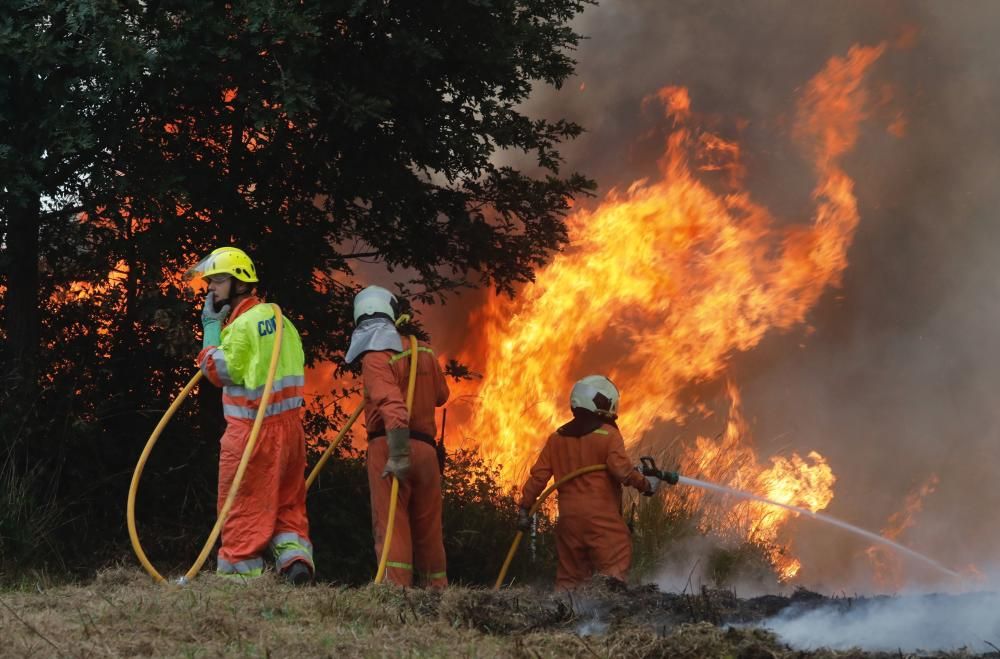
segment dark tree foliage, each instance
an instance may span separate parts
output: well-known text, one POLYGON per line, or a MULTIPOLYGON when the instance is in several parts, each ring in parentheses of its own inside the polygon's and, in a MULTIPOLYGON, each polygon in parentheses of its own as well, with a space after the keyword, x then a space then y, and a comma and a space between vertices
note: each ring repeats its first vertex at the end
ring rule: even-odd
POLYGON ((94 204, 90 191, 101 188, 115 174, 109 151, 122 140, 135 109, 129 99, 137 93, 138 62, 142 55, 134 24, 114 11, 114 2, 83 3, 5 3, 0 14, 0 228, 3 232, 0 254, 0 288, 3 292, 4 318, 2 356, 6 369, 23 380, 33 380, 38 352, 47 344, 41 337, 40 322, 51 323, 46 307, 54 282, 108 275, 103 263, 90 259, 91 247, 85 229, 71 219, 94 204), (52 272, 54 253, 72 251, 69 271, 52 272))
MULTIPOLYGON (((169 0, 13 0, 0 7, 0 433, 0 488, 24 506, 0 511, 0 571, 46 556, 22 533, 16 543, 4 532, 30 508, 41 521, 32 538, 48 537, 70 568, 91 566, 129 553, 123 532, 123 504, 129 477, 140 448, 162 411, 190 375, 198 345, 197 296, 178 275, 216 245, 238 244, 254 255, 268 299, 278 302, 299 327, 310 361, 337 361, 347 345, 357 265, 390 273, 383 281, 416 301, 441 302, 458 287, 489 286, 509 293, 566 242, 564 215, 572 198, 591 191, 590 180, 560 170, 559 143, 581 133, 574 123, 525 116, 521 106, 535 84, 560 85, 573 70, 572 50, 579 38, 568 25, 587 0, 445 0, 430 3, 342 0, 200 2, 169 0), (528 154, 535 165, 520 169, 502 164, 528 154)), ((178 415, 147 468, 140 504, 144 537, 155 537, 154 558, 182 564, 214 515, 215 468, 221 420, 217 391, 202 386, 195 400, 178 415)), ((309 416, 310 428, 318 434, 343 417, 335 403, 309 416)))

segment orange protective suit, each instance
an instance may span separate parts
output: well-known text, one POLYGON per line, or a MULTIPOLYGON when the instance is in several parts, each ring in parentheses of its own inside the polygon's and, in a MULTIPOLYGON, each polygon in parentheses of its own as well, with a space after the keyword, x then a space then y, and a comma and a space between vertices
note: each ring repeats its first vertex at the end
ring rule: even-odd
POLYGON ((395 523, 385 577, 391 582, 403 586, 412 586, 415 574, 428 586, 438 588, 447 586, 446 563, 442 531, 442 499, 439 464, 433 443, 436 432, 435 408, 447 402, 449 391, 439 364, 430 346, 422 342, 418 346, 417 376, 412 411, 408 413, 405 399, 410 371, 410 352, 374 351, 365 353, 362 358, 362 373, 365 392, 365 413, 369 442, 367 468, 371 497, 372 519, 376 558, 380 560, 387 527, 392 478, 381 476, 388 458, 387 429, 410 428, 411 469, 407 478, 399 487, 395 523))
POLYGON ((550 436, 536 461, 524 486, 520 507, 530 509, 551 478, 558 479, 582 467, 599 464, 607 464, 607 470, 583 474, 560 486, 558 493, 558 521, 556 529, 558 560, 556 589, 570 590, 586 582, 596 573, 624 580, 631 563, 631 540, 628 529, 621 516, 622 483, 647 493, 650 487, 646 480, 629 461, 621 434, 612 422, 578 417, 550 436))
MULTIPOLYGON (((271 396, 260 433, 232 507, 222 529, 217 571, 222 575, 259 576, 264 571, 263 555, 268 549, 278 570, 284 573, 295 561, 302 561, 313 572, 314 568, 305 501, 305 437, 301 416, 304 367, 300 341, 294 326, 285 318, 280 360, 271 396)), ((223 406, 227 427, 221 439, 217 506, 221 510, 239 465, 258 410, 273 343, 273 309, 254 296, 237 305, 222 332, 221 345, 204 347, 198 361, 206 376, 213 384, 223 387, 223 406)))

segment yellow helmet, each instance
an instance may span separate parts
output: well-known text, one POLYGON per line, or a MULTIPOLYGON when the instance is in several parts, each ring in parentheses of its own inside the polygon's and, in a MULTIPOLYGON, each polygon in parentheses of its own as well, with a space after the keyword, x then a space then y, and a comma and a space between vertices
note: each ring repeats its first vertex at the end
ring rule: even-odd
POLYGON ((222 247, 214 250, 186 273, 188 278, 200 277, 205 278, 215 275, 222 274, 230 275, 241 281, 248 283, 257 283, 258 281, 254 264, 248 255, 241 249, 234 247, 222 247))

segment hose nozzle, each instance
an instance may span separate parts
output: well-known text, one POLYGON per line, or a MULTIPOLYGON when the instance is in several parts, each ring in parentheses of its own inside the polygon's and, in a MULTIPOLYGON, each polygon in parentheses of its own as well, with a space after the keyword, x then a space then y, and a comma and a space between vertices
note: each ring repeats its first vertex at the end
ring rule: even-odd
POLYGON ((660 470, 657 466, 655 460, 652 456, 642 456, 640 460, 642 467, 641 473, 645 476, 650 476, 655 477, 671 485, 676 485, 679 480, 679 474, 675 471, 668 471, 660 470))

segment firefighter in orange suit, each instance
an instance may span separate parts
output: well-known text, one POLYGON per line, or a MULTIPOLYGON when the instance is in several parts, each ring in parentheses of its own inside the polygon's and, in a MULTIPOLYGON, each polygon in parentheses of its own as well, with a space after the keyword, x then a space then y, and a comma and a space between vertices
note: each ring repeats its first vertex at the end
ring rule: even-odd
POLYGON ((579 380, 572 389, 570 405, 574 418, 550 436, 531 470, 520 501, 518 525, 521 530, 531 530, 528 512, 551 478, 559 479, 580 468, 603 463, 608 469, 582 474, 560 486, 558 494, 558 520, 556 532, 558 559, 556 590, 570 590, 590 580, 595 573, 624 581, 631 562, 631 537, 621 515, 622 485, 630 486, 649 496, 656 492, 660 483, 658 478, 641 474, 629 461, 622 437, 616 424, 619 393, 613 383, 605 376, 593 375, 579 380))
MULTIPOLYGON (((300 337, 291 322, 284 317, 282 342, 272 392, 258 439, 232 507, 222 529, 216 572, 223 576, 246 580, 263 574, 265 551, 271 554, 277 570, 292 584, 301 585, 313 581, 314 566, 305 501, 305 439, 301 414, 304 380, 304 357, 300 337)), ((209 382, 223 388, 223 411, 227 426, 220 445, 218 505, 221 510, 235 476, 255 420, 266 383, 275 336, 276 320, 274 308, 254 295, 254 286, 258 281, 254 265, 246 253, 234 247, 222 247, 214 251, 187 273, 207 280, 208 293, 202 314, 203 346, 197 362, 209 382)))
POLYGON ((395 327, 399 303, 387 289, 370 285, 358 293, 354 301, 354 318, 356 325, 346 359, 349 364, 361 359, 365 401, 365 417, 369 443, 367 464, 376 557, 380 560, 387 527, 392 475, 400 482, 395 522, 385 576, 391 583, 410 587, 416 580, 435 589, 447 586, 446 560, 443 542, 441 474, 434 439, 436 432, 435 408, 445 404, 450 392, 431 346, 420 341, 417 356, 412 354, 395 327), (412 410, 407 411, 406 400, 411 359, 418 359, 416 382, 412 410))

